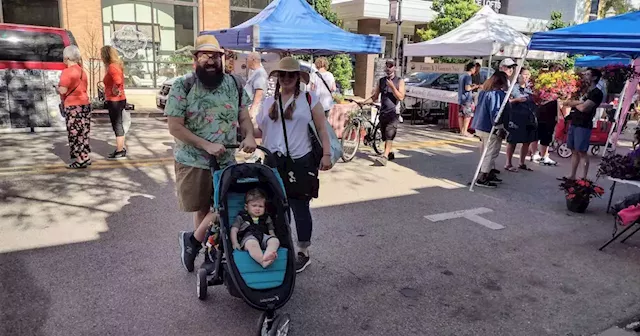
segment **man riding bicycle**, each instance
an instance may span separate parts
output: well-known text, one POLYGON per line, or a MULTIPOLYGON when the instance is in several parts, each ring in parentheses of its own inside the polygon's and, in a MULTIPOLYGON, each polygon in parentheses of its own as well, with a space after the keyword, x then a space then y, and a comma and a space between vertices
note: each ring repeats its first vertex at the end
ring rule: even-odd
POLYGON ((387 160, 394 160, 394 154, 391 152, 393 141, 396 135, 399 122, 399 118, 396 112, 398 104, 405 98, 405 88, 404 81, 396 75, 395 61, 389 60, 386 63, 385 72, 386 76, 379 79, 378 85, 374 90, 373 95, 364 102, 372 101, 377 102, 379 94, 381 99, 381 104, 379 116, 380 126, 382 135, 382 139, 385 143, 385 150, 383 155, 377 159, 382 165, 386 165, 387 160))

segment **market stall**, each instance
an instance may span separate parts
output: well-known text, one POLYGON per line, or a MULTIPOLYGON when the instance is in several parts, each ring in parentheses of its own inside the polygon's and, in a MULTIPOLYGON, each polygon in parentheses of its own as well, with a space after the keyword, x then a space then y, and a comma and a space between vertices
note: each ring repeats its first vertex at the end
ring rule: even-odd
MULTIPOLYGON (((293 54, 330 55, 346 53, 351 54, 378 54, 382 52, 383 44, 383 38, 378 35, 366 35, 350 33, 331 23, 315 11, 306 0, 274 0, 263 10, 253 18, 235 27, 221 30, 203 31, 199 34, 208 34, 216 36, 221 46, 225 48, 235 50, 267 52, 293 54)), ((357 106, 351 103, 347 107, 336 104, 335 108, 330 111, 329 120, 339 137, 348 112, 357 106)))
MULTIPOLYGON (((538 51, 526 51, 530 40, 529 37, 519 32, 504 22, 496 12, 489 6, 484 6, 471 18, 455 29, 437 38, 419 43, 407 44, 404 51, 404 56, 437 57, 463 57, 486 58, 491 65, 491 59, 506 58, 521 58, 525 56, 529 59, 552 60, 564 59, 567 54, 554 52, 538 51)), ((457 96, 456 92, 418 87, 411 87, 407 92, 407 96, 430 100, 446 102, 452 105, 453 98, 457 103, 457 96)), ((449 118, 449 128, 456 128, 457 118, 449 118)), ((449 110, 456 110, 455 106, 449 110)))
MULTIPOLYGON (((630 106, 632 97, 640 78, 640 28, 640 11, 629 13, 552 31, 535 33, 532 37, 529 49, 563 52, 574 54, 581 54, 601 57, 605 61, 612 58, 619 58, 626 59, 626 64, 633 66, 632 70, 635 74, 628 78, 619 101, 617 114, 615 118, 616 128, 616 134, 611 130, 607 143, 617 144, 618 137, 622 129, 620 121, 625 119, 630 106)), ((606 175, 614 182, 612 186, 608 211, 616 184, 622 183, 638 185, 635 180, 640 179, 637 157, 639 153, 635 150, 627 155, 620 155, 616 154, 605 157, 602 161, 599 168, 599 174, 606 175)), ((614 237, 601 248, 603 248, 626 232, 632 226, 629 226, 619 234, 614 233, 614 237)), ((640 217, 627 221, 627 225, 635 225, 640 221, 640 217)), ((616 215, 616 232, 618 227, 620 210, 616 215)), ((637 206, 640 202, 635 202, 628 207, 637 206)), ((607 146, 603 147, 604 152, 607 146)))

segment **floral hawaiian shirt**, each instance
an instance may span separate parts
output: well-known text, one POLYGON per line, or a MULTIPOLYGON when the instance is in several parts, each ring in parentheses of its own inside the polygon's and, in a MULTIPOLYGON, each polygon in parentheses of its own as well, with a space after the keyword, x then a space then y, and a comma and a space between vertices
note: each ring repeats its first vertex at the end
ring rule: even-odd
MULTIPOLYGON (((184 76, 177 79, 173 84, 169 93, 165 109, 165 115, 172 117, 181 117, 185 119, 185 127, 197 136, 214 143, 226 145, 236 144, 239 112, 250 103, 249 97, 242 88, 242 103, 238 108, 239 92, 234 79, 229 75, 225 75, 224 80, 216 90, 206 89, 197 79, 190 91, 186 92, 184 76)), ((176 145, 174 152, 175 160, 182 164, 203 169, 209 169, 211 156, 205 151, 176 139, 176 145)), ((222 168, 234 162, 233 150, 228 150, 216 159, 222 168)))

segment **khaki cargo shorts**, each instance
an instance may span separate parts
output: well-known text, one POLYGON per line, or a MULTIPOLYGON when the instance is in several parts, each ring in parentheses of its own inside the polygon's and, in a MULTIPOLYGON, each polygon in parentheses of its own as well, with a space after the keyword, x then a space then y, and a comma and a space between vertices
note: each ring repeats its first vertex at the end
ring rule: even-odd
POLYGON ((189 212, 195 212, 201 210, 207 210, 212 206, 213 184, 212 174, 210 170, 184 165, 175 161, 176 188, 179 206, 182 211, 189 212))

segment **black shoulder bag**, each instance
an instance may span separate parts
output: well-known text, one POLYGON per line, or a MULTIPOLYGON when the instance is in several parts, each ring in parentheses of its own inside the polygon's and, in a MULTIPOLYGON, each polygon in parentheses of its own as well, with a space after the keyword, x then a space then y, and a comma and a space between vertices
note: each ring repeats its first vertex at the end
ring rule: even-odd
POLYGON ((277 167, 284 184, 287 197, 294 199, 308 200, 312 198, 317 198, 319 190, 318 167, 313 161, 313 153, 311 152, 301 158, 295 160, 290 156, 288 140, 281 95, 278 95, 278 104, 287 154, 283 157, 279 157, 277 167))

